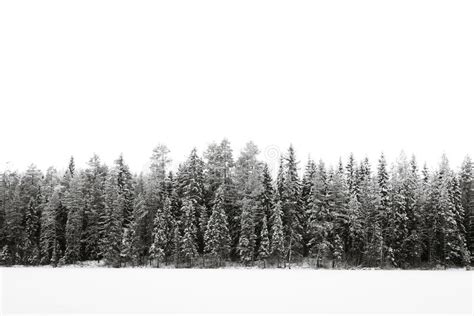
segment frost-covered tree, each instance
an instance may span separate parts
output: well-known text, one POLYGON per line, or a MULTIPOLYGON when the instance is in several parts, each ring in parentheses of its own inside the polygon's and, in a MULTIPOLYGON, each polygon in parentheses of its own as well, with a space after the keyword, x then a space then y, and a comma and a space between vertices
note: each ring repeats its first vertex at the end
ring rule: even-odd
POLYGON ((332 231, 334 227, 334 223, 330 209, 329 203, 328 180, 327 174, 324 163, 320 160, 314 178, 314 183, 312 191, 311 209, 308 212, 308 230, 310 239, 308 243, 309 249, 309 255, 316 258, 317 264, 320 265, 322 259, 327 258, 330 256, 332 249, 331 238, 332 240, 332 231))
POLYGON ((66 225, 66 249, 64 259, 66 263, 74 263, 81 260, 81 239, 83 231, 83 222, 85 202, 83 188, 84 183, 83 174, 77 172, 70 182, 70 186, 64 198, 68 211, 68 217, 66 225))
POLYGON ((265 268, 266 266, 266 260, 270 255, 270 243, 269 234, 266 214, 263 218, 262 223, 262 228, 260 234, 260 242, 258 250, 257 258, 263 261, 264 265, 265 268))
POLYGON ((271 232, 272 236, 271 241, 271 252, 272 256, 278 260, 278 266, 280 263, 285 257, 285 250, 284 237, 283 224, 282 220, 283 214, 281 202, 277 202, 274 207, 272 217, 272 227, 271 232))
POLYGON ((312 159, 309 159, 307 163, 303 177, 301 191, 302 215, 301 214, 302 236, 302 243, 303 255, 305 258, 308 254, 309 247, 308 246, 311 239, 309 216, 313 207, 314 198, 313 194, 313 190, 315 182, 316 169, 316 165, 312 159))
POLYGON ((205 235, 205 252, 213 258, 217 260, 217 264, 221 265, 223 260, 224 260, 229 256, 231 242, 227 216, 224 207, 225 200, 224 192, 224 188, 220 187, 217 192, 212 212, 205 235))
POLYGON ((466 241, 470 242, 471 246, 471 253, 474 253, 474 178, 473 163, 470 157, 467 156, 462 164, 460 175, 460 189, 462 194, 461 199, 462 206, 464 210, 464 227, 466 231, 466 241))
POLYGON ((255 232, 254 215, 255 207, 253 207, 251 201, 246 198, 245 197, 242 203, 241 225, 241 229, 238 247, 238 250, 240 257, 241 262, 247 265, 251 263, 254 259, 255 242, 256 236, 255 232))
POLYGON ((122 190, 119 183, 119 178, 120 170, 117 168, 113 168, 108 175, 105 187, 105 204, 104 213, 101 222, 101 226, 102 230, 101 234, 102 238, 100 247, 102 256, 108 264, 115 267, 119 267, 121 263, 120 258, 123 233, 122 229, 123 225, 123 221, 125 202, 125 198, 122 194, 122 190))
POLYGON ((301 202, 300 195, 301 186, 298 174, 298 170, 295 152, 291 145, 285 158, 285 171, 282 195, 281 198, 283 214, 283 223, 285 238, 285 247, 287 251, 287 257, 288 263, 291 263, 291 259, 302 257, 302 235, 303 231, 301 222, 302 218, 301 202))
POLYGON ((40 251, 39 247, 40 241, 40 221, 42 210, 42 198, 41 191, 42 173, 35 165, 31 165, 27 170, 25 174, 21 179, 19 196, 20 200, 20 212, 24 214, 24 223, 23 240, 21 244, 21 256, 25 264, 34 265, 39 263, 40 259, 40 251))
POLYGON ((204 244, 204 235, 207 225, 209 215, 208 215, 206 203, 206 195, 204 177, 204 163, 197 153, 197 149, 194 148, 185 163, 181 167, 177 176, 177 188, 180 198, 188 200, 193 204, 193 207, 196 212, 195 217, 196 220, 198 249, 201 254, 203 252, 204 244))
POLYGON ((84 185, 85 205, 83 223, 83 244, 85 256, 90 260, 97 260, 100 256, 100 250, 99 248, 100 240, 103 236, 100 235, 101 230, 100 221, 104 214, 105 202, 105 185, 107 174, 107 167, 101 163, 100 158, 96 155, 94 155, 88 162, 87 167, 84 172, 84 185))
POLYGON ((190 267, 192 265, 193 261, 198 255, 197 246, 197 239, 196 237, 197 229, 195 225, 195 211, 192 202, 186 199, 183 203, 182 212, 184 216, 183 221, 183 228, 184 226, 183 234, 181 242, 181 253, 184 259, 190 267))
POLYGON ((150 259, 156 262, 158 268, 160 264, 164 260, 165 256, 165 249, 168 243, 167 226, 168 226, 166 222, 167 220, 163 211, 164 210, 158 210, 154 221, 153 242, 150 248, 150 259))

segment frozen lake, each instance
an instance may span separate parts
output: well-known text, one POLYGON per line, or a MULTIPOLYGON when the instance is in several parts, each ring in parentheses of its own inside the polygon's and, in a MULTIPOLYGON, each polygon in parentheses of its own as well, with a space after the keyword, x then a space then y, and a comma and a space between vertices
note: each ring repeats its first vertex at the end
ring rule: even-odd
POLYGON ((473 273, 462 270, 430 271, 324 270, 295 269, 289 270, 233 269, 209 270, 69 268, 58 269, 44 268, 3 268, 1 275, 1 301, 3 313, 101 313, 105 312, 118 313, 185 313, 197 311, 207 313, 233 311, 239 313, 279 312, 286 313, 309 312, 334 313, 381 313, 385 312, 400 313, 425 313, 472 314, 473 273))

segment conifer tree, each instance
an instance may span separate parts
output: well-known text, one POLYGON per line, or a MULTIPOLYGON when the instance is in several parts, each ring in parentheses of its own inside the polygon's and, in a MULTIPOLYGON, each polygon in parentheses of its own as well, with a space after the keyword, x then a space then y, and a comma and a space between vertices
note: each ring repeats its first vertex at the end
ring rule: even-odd
POLYGON ((184 215, 183 223, 184 229, 181 244, 181 251, 183 258, 188 264, 189 267, 193 264, 193 260, 197 257, 198 254, 197 249, 197 243, 196 236, 197 230, 195 224, 195 211, 192 202, 186 199, 183 203, 182 211, 181 211, 184 215))
POLYGON ((242 263, 246 265, 250 264, 254 260, 255 238, 256 240, 254 221, 254 215, 253 213, 255 209, 252 205, 251 201, 245 198, 244 198, 241 217, 241 229, 238 247, 240 258, 242 263))
POLYGON ((462 206, 464 210, 464 227, 466 231, 465 237, 467 242, 471 244, 471 254, 474 254, 474 188, 474 180, 473 163, 468 155, 464 160, 462 164, 460 175, 460 189, 462 194, 461 199, 462 206))
POLYGON ((270 255, 270 242, 266 214, 263 218, 262 223, 262 228, 260 234, 260 243, 259 245, 257 259, 262 260, 264 264, 264 269, 266 266, 266 260, 270 255))
POLYGON ((103 217, 101 221, 102 232, 101 253, 107 264, 118 268, 121 264, 120 258, 123 233, 122 229, 125 203, 125 198, 122 194, 119 182, 120 176, 119 178, 120 170, 117 168, 113 168, 109 173, 105 187, 105 207, 103 217))
POLYGON ((22 246, 21 244, 23 262, 26 264, 33 265, 39 263, 40 257, 40 251, 39 247, 40 239, 40 224, 42 200, 41 191, 41 181, 42 175, 35 165, 31 165, 27 170, 20 183, 20 206, 25 217, 25 223, 22 246))
POLYGON ((285 159, 285 175, 283 187, 282 199, 283 221, 285 237, 285 246, 287 253, 287 258, 289 265, 294 257, 298 258, 302 256, 302 234, 301 215, 300 184, 295 153, 293 147, 290 146, 287 157, 285 159))
POLYGON ((65 202, 68 209, 68 217, 66 225, 66 242, 65 263, 74 263, 81 259, 81 241, 84 210, 84 204, 85 204, 83 192, 83 175, 78 173, 72 178, 72 179, 68 190, 65 197, 65 202))
POLYGON ((177 177, 178 185, 178 193, 181 198, 189 200, 193 205, 193 207, 196 212, 195 217, 196 221, 198 249, 201 254, 203 252, 204 244, 204 234, 207 227, 208 215, 205 198, 206 198, 204 175, 204 163, 200 157, 198 156, 196 148, 194 148, 185 164, 181 167, 177 177))
POLYGON ((230 250, 230 246, 231 240, 228 225, 228 219, 224 208, 225 206, 225 194, 224 189, 222 186, 217 190, 216 196, 212 210, 212 212, 204 238, 205 242, 205 252, 217 261, 217 264, 220 266, 224 260, 228 257, 230 250))
POLYGON ((333 229, 334 235, 333 246, 333 255, 338 258, 335 260, 342 260, 348 246, 349 233, 348 216, 348 206, 349 194, 346 182, 345 181, 344 167, 341 159, 339 159, 337 169, 330 174, 328 184, 328 200, 329 208, 333 221, 333 229), (337 256, 334 253, 338 251, 337 256), (342 250, 338 248, 342 246, 342 250), (335 240, 337 236, 339 239, 335 240))
POLYGON ((101 229, 100 224, 100 220, 104 215, 105 202, 104 199, 105 184, 107 176, 107 167, 101 163, 100 158, 95 154, 88 162, 88 166, 84 172, 84 191, 86 203, 85 204, 83 224, 83 246, 86 257, 91 260, 95 260, 99 259, 100 251, 99 246, 100 240, 103 236, 100 235, 101 229))
POLYGON ((49 200, 45 205, 43 211, 41 221, 41 230, 40 241, 42 256, 42 263, 46 264, 51 262, 51 259, 57 245, 57 221, 58 211, 61 203, 60 199, 61 187, 56 187, 49 200))
POLYGON ((311 239, 309 216, 313 207, 314 196, 313 195, 313 189, 315 181, 316 171, 316 165, 313 160, 309 159, 304 172, 302 183, 301 193, 302 211, 302 218, 301 222, 302 226, 302 243, 303 255, 305 258, 308 254, 308 246, 311 239))
POLYGON ((158 210, 154 221, 153 242, 150 248, 150 258, 156 262, 158 268, 160 264, 164 259, 165 257, 165 249, 168 243, 167 228, 166 218, 163 210, 158 210))
POLYGON ((308 213, 308 229, 310 239, 308 243, 309 247, 309 254, 314 257, 316 257, 318 266, 320 265, 322 259, 328 257, 332 250, 331 235, 333 228, 333 221, 328 202, 328 182, 327 175, 324 163, 321 160, 316 170, 312 195, 311 208, 308 213))
POLYGON ((278 260, 278 264, 280 267, 280 262, 285 259, 285 254, 284 235, 282 218, 283 214, 281 202, 277 202, 274 207, 272 218, 272 225, 271 252, 274 257, 278 260))

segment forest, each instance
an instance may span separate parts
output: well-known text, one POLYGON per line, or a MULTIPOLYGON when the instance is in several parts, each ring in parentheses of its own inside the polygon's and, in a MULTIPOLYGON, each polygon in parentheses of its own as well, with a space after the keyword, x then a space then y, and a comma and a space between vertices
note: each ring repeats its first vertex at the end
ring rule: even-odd
POLYGON ((474 241, 474 201, 473 162, 467 156, 459 170, 451 169, 446 155, 442 155, 436 169, 419 165, 415 157, 402 154, 390 165, 382 153, 374 165, 366 158, 358 160, 351 154, 331 165, 310 159, 301 167, 292 146, 280 157, 279 166, 273 170, 259 159, 260 149, 250 141, 235 159, 229 140, 210 144, 201 156, 195 148, 176 170, 171 170, 170 150, 164 145, 157 145, 151 153, 149 172, 132 174, 123 156, 119 156, 111 166, 106 166, 95 154, 84 169, 76 168, 74 158, 65 163, 64 173, 51 166, 44 173, 32 164, 24 172, 5 170, 0 176, 0 266, 45 266, 59 267, 92 261, 100 262, 109 267, 136 267, 213 268, 231 266, 267 268, 290 268, 306 264, 313 268, 355 269, 360 268, 401 269, 470 267, 474 241))

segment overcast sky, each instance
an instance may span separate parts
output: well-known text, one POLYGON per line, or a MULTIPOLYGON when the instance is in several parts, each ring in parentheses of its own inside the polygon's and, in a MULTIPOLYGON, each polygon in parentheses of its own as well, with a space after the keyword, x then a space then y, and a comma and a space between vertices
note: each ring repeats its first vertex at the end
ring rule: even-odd
POLYGON ((373 165, 382 150, 392 162, 403 149, 408 154, 415 153, 420 161, 435 165, 444 151, 454 167, 458 167, 465 155, 474 153, 472 108, 474 104, 474 25, 472 1, 210 1, 95 1, 1 1, 0 6, 0 166, 21 169, 34 162, 42 169, 52 165, 63 169, 72 154, 81 167, 95 151, 109 164, 122 152, 133 171, 140 172, 145 168, 154 146, 159 143, 167 144, 175 163, 183 161, 195 145, 202 152, 209 143, 227 137, 234 147, 236 157, 246 141, 253 140, 262 150, 262 158, 274 165, 273 150, 284 150, 293 142, 302 167, 309 156, 332 163, 352 152, 359 158, 368 155, 373 165))

